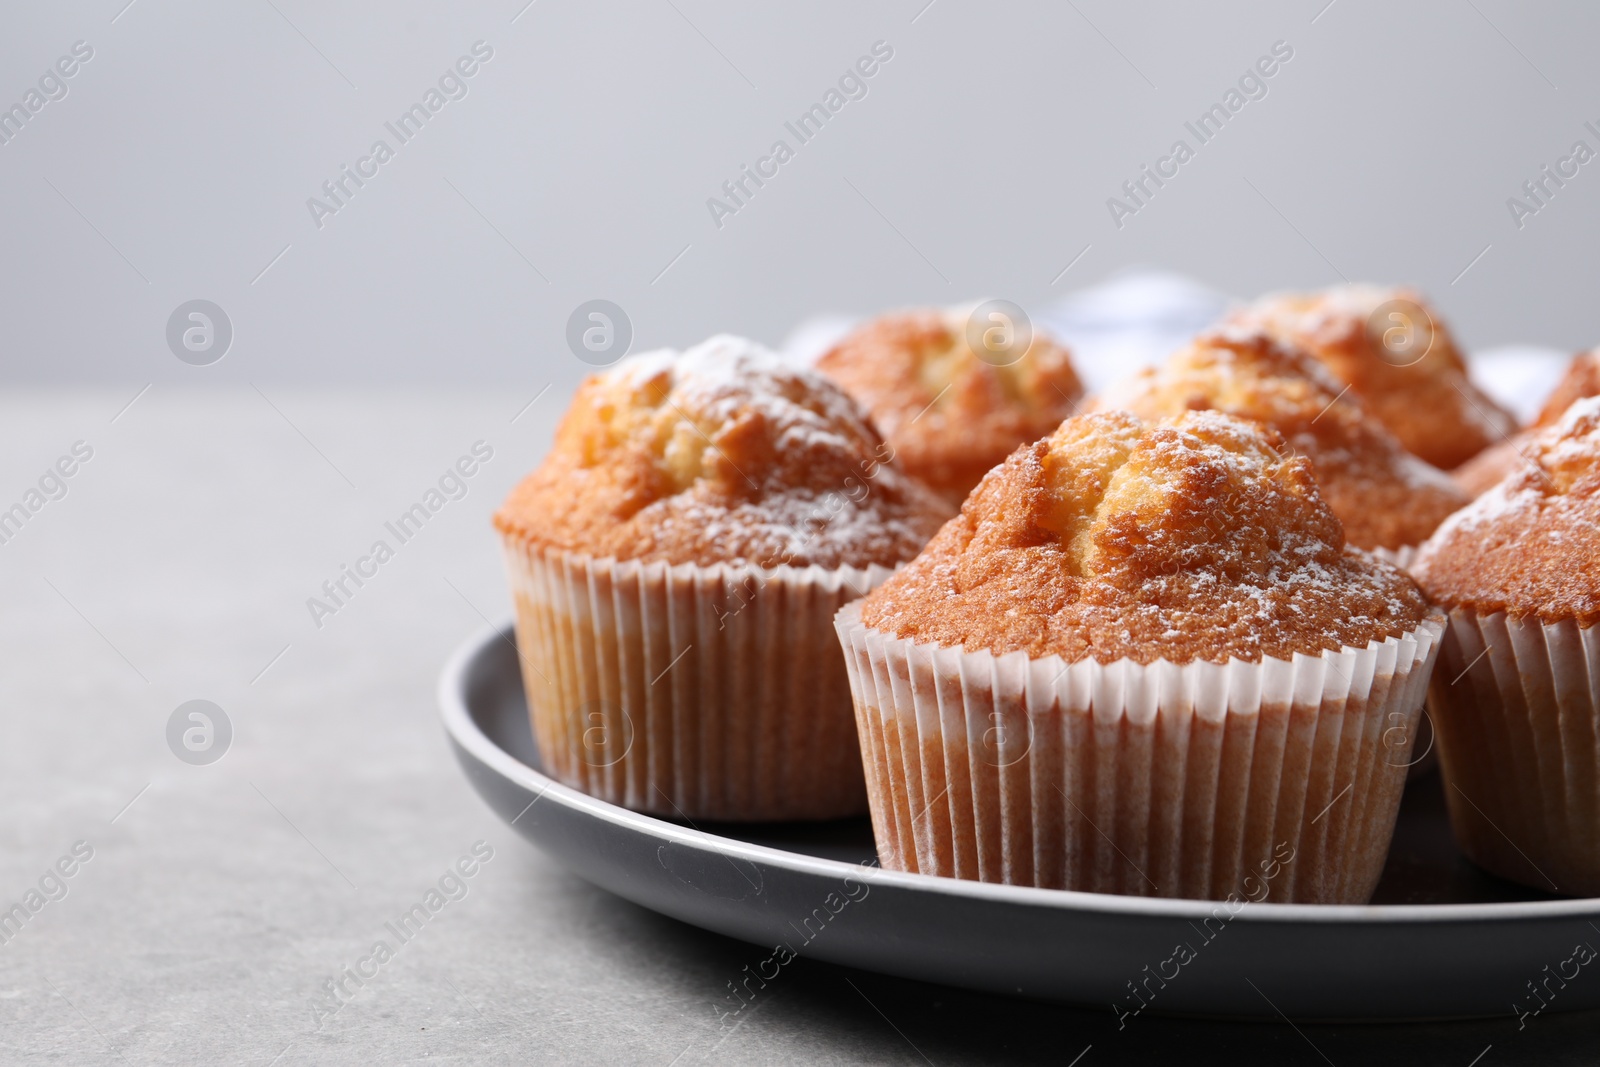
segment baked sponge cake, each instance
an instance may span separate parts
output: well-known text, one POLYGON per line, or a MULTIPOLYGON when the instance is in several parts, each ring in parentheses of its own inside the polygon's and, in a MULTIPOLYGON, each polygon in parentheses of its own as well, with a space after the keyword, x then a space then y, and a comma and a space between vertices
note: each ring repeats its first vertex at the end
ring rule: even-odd
POLYGON ((880 316, 855 331, 819 359, 816 366, 862 404, 885 435, 904 468, 943 495, 953 513, 984 474, 1018 446, 1044 436, 1075 411, 1083 389, 1066 348, 1035 332, 1024 351, 999 357, 975 351, 968 334, 968 312, 923 309, 880 316))
POLYGON ((1152 421, 1114 410, 1068 419, 1048 438, 1019 449, 989 475, 917 559, 865 598, 842 609, 836 622, 849 659, 880 861, 885 867, 1028 885, 1147 895, 1355 903, 1365 901, 1376 884, 1390 839, 1440 622, 1405 572, 1344 542, 1340 521, 1323 501, 1310 465, 1269 428, 1208 410, 1152 421))
POLYGON ((629 359, 582 384, 544 461, 514 489, 494 519, 503 541, 516 609, 517 633, 534 732, 547 768, 558 781, 629 808, 688 819, 760 820, 837 818, 864 810, 865 796, 847 679, 830 627, 835 612, 912 557, 938 527, 945 508, 930 491, 900 470, 863 411, 831 382, 747 341, 720 335, 684 353, 656 352, 629 359))
POLYGON ((830 380, 743 339, 719 335, 681 354, 668 349, 632 357, 582 383, 543 462, 514 489, 494 519, 500 532, 525 541, 611 559, 711 565, 891 567, 914 556, 937 528, 940 503, 891 459, 891 450, 858 405, 830 380))
POLYGON ((1450 470, 1516 431, 1516 418, 1471 382, 1466 363, 1443 321, 1415 289, 1359 285, 1337 286, 1316 292, 1270 295, 1234 315, 1233 321, 1266 328, 1288 341, 1306 348, 1356 394, 1407 450, 1441 469, 1450 470))
POLYGON ((1428 698, 1457 842, 1472 860, 1495 874, 1549 891, 1588 896, 1600 893, 1600 627, 1600 400, 1594 396, 1571 404, 1557 422, 1530 437, 1523 465, 1442 526, 1418 554, 1414 573, 1429 597, 1449 611, 1450 625, 1441 650, 1441 669, 1428 698))
POLYGON ((1600 348, 1575 355, 1563 375, 1551 392, 1534 422, 1524 431, 1480 453, 1454 471, 1452 476, 1463 489, 1475 497, 1486 491, 1526 462, 1525 456, 1532 436, 1544 429, 1557 423, 1573 403, 1581 399, 1600 394, 1600 348))
POLYGON ((1581 399, 1600 395, 1600 349, 1592 349, 1574 356, 1563 375, 1547 398, 1531 427, 1535 429, 1542 429, 1557 424, 1572 404, 1581 399))
POLYGON ((1096 409, 1123 408, 1148 419, 1178 415, 1187 410, 1215 410, 1264 423, 1282 434, 1289 447, 1311 461, 1324 502, 1342 520, 1345 537, 1357 547, 1388 550, 1403 559, 1409 547, 1419 544, 1448 516, 1471 498, 1444 473, 1408 452, 1354 395, 1305 350, 1258 327, 1232 326, 1206 331, 1159 368, 1150 368, 1118 384, 1096 399, 1096 409))

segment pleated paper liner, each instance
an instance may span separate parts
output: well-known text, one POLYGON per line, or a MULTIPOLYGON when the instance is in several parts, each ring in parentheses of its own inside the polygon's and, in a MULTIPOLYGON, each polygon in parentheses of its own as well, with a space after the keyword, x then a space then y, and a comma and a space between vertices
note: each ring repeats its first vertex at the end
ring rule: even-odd
POLYGON ((847 655, 880 862, 885 868, 1011 884, 1139 895, 1225 900, 1231 894, 1290 902, 1365 903, 1377 884, 1392 835, 1426 688, 1444 621, 1436 615, 1402 638, 1286 661, 1138 665, 975 653, 892 637, 861 624, 859 604, 843 608, 835 622, 847 655))
POLYGON ((507 538, 504 549, 515 601, 517 639, 535 738, 551 777, 599 798, 638 811, 689 819, 754 821, 838 818, 867 810, 848 681, 831 622, 838 609, 891 575, 891 569, 708 566, 621 562, 552 550, 507 538))
POLYGON ((1600 626, 1582 630, 1573 619, 1551 623, 1459 609, 1452 611, 1429 696, 1453 829, 1461 849, 1478 865, 1504 878, 1545 890, 1586 897, 1600 894, 1600 626))
MULTIPOLYGON (((1417 749, 1409 765, 1407 781, 1413 781, 1435 770, 1439 766, 1433 729, 1428 715, 1425 709, 1418 727, 1417 749)), ((1378 547, 1367 550, 1373 554, 1407 572, 1416 558, 1420 545, 1408 545, 1393 549, 1378 547)))

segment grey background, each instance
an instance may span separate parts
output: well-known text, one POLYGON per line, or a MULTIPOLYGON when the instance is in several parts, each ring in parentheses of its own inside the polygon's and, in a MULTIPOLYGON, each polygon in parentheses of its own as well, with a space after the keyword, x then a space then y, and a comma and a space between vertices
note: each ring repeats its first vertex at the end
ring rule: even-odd
POLYGON ((723 329, 776 344, 797 321, 819 312, 863 313, 894 304, 1004 296, 1029 308, 1137 262, 1178 270, 1236 295, 1347 278, 1415 282, 1431 292, 1473 348, 1523 340, 1573 348, 1600 340, 1589 292, 1600 179, 1587 167, 1519 232, 1504 201, 1570 146, 1600 114, 1591 50, 1600 17, 1590 6, 1451 0, 1394 5, 1373 2, 987 5, 953 0, 748 6, 688 0, 590 4, 553 0, 460 3, 148 0, 10 6, 0 33, 0 100, 13 101, 78 38, 96 49, 61 101, 49 105, 1 152, 0 375, 11 381, 404 384, 570 383, 580 371, 561 344, 566 315, 583 300, 604 296, 630 311, 638 348, 687 345, 723 329), (1117 230, 1104 203, 1281 38, 1296 55, 1146 209, 1117 230), (716 228, 704 203, 881 38, 896 56, 737 216, 716 228), (339 214, 317 230, 305 203, 480 38, 496 56, 339 214), (222 304, 236 324, 235 350, 213 369, 177 366, 160 341, 167 313, 196 296, 222 304))
POLYGON ((1593 344, 1591 167, 1519 233, 1503 200, 1580 135, 1594 91, 1594 14, 1498 3, 1169 6, 794 5, 500 3, 320 5, 298 0, 109 2, 9 6, 0 17, 0 103, 16 99, 79 38, 97 54, 0 155, 0 508, 12 504, 78 439, 95 455, 0 553, 0 905, 17 900, 80 838, 96 856, 0 953, 0 1063, 716 1062, 1064 1062, 1218 1062, 1590 1062, 1594 1016, 1380 1028, 1223 1024, 1148 1019, 1118 1035, 1109 1014, 979 997, 801 962, 733 1035, 715 1025, 726 984, 762 953, 659 918, 590 888, 504 830, 472 794, 447 753, 431 691, 449 649, 509 607, 487 516, 540 454, 583 366, 565 350, 565 318, 579 302, 603 296, 629 309, 639 350, 732 329, 775 344, 807 316, 994 294, 1033 308, 1139 262, 1179 270, 1230 294, 1364 277, 1414 281, 1433 293, 1469 344, 1593 344), (1103 202, 1279 38, 1297 54, 1256 101, 1119 232, 1103 202), (895 59, 721 231, 703 203, 880 38, 895 59), (304 203, 480 37, 496 57, 320 232, 304 203), (317 1028, 310 1001, 479 838, 497 850, 462 901, 452 904, 334 1019, 317 1028), (334 618, 315 628, 304 603, 480 438, 496 458, 334 618), (212 766, 187 766, 166 748, 164 725, 177 704, 201 697, 224 707, 235 731, 231 750, 212 766), (234 347, 211 367, 183 365, 165 347, 168 314, 195 297, 228 309, 234 347))

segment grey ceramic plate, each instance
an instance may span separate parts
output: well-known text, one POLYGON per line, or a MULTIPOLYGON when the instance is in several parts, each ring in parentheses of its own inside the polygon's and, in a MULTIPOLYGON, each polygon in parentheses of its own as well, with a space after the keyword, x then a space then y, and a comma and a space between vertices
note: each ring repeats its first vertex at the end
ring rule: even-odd
POLYGON ((1531 986, 1557 993, 1550 1010, 1600 1006, 1600 979, 1572 980, 1576 944, 1600 945, 1600 899, 1556 899, 1489 877, 1461 859, 1451 840, 1437 776, 1422 777, 1408 789, 1385 875, 1370 907, 1248 904, 1230 917, 1215 904, 1013 887, 878 870, 867 819, 821 824, 692 826, 627 811, 556 783, 542 772, 530 729, 509 625, 479 635, 457 652, 441 678, 440 698, 445 726, 471 783, 494 810, 531 841, 592 882, 631 901, 691 924, 767 947, 883 973, 992 992, 1095 1005, 1224 1016, 1287 1016, 1357 1019, 1501 1015, 1538 1008, 1531 986))

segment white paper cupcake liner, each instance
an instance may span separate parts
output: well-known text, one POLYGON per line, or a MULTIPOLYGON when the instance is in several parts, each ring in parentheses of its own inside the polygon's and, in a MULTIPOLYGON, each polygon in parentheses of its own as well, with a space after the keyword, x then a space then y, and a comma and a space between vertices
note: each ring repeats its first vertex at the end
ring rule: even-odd
MULTIPOLYGON (((1438 763, 1431 724, 1425 711, 1419 725, 1417 747, 1420 751, 1413 758, 1408 768, 1407 782, 1413 781, 1435 770, 1438 763)), ((1393 549, 1378 547, 1367 550, 1376 556, 1407 572, 1420 550, 1420 545, 1408 545, 1393 549)))
POLYGON ((1452 612, 1429 697, 1453 828, 1459 845, 1474 862, 1497 875, 1545 890, 1585 896, 1600 895, 1600 656, 1600 626, 1582 630, 1572 618, 1554 623, 1456 609, 1452 612))
POLYGON ((836 610, 890 576, 892 569, 708 566, 621 562, 550 550, 509 538, 503 543, 516 607, 516 629, 533 729, 548 773, 565 784, 630 809, 683 818, 750 821, 835 818, 864 812, 866 799, 847 676, 831 625, 836 610))
POLYGON ((1285 661, 1174 664, 1033 659, 1020 652, 997 656, 895 638, 861 624, 859 604, 843 607, 835 622, 847 656, 880 863, 886 868, 994 882, 1139 895, 1225 900, 1230 894, 1277 901, 1364 903, 1376 886, 1390 842, 1426 688, 1444 621, 1437 615, 1401 638, 1285 661))

